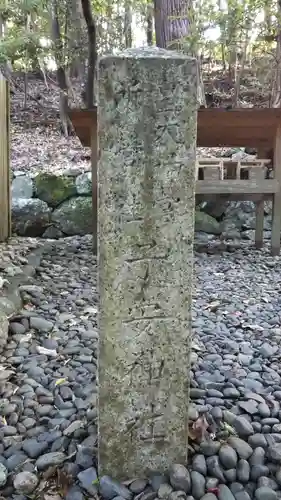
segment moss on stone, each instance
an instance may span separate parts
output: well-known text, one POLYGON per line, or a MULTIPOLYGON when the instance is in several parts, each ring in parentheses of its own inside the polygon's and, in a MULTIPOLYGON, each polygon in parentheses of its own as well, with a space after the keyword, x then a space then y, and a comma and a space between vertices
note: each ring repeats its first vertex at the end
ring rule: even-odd
POLYGON ((70 236, 78 234, 81 235, 89 234, 93 232, 93 218, 92 197, 86 197, 78 196, 65 201, 57 208, 52 212, 51 221, 56 224, 56 227, 60 229, 66 235, 70 236))
POLYGON ((59 176, 46 173, 40 173, 35 177, 34 181, 37 197, 42 200, 46 202, 50 207, 56 207, 64 201, 68 199, 76 194, 75 178, 69 176, 63 175, 59 175, 59 176))
POLYGON ((217 220, 206 213, 201 211, 196 211, 195 216, 195 231, 199 231, 211 234, 221 234, 222 230, 221 225, 217 220))

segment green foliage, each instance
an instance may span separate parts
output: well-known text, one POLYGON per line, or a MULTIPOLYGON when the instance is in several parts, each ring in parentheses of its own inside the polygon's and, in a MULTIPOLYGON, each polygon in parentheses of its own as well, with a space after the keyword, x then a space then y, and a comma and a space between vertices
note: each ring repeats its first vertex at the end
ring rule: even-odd
MULTIPOLYGON (((2 38, 0 34, 0 63, 7 61, 20 64, 26 67, 34 67, 38 64, 38 60, 47 57, 60 58, 64 66, 70 66, 77 57, 78 52, 86 56, 87 33, 83 39, 80 33, 75 37, 76 23, 73 24, 73 0, 57 0, 58 18, 60 29, 60 41, 59 45, 52 42, 52 10, 53 0, 17 0, 9 1, 1 0, 0 5, 0 28, 2 25, 2 38)), ((275 44, 265 38, 275 33, 278 19, 277 6, 270 0, 201 0, 186 0, 187 9, 192 1, 192 14, 187 10, 190 21, 190 33, 187 40, 183 40, 183 46, 193 47, 202 54, 216 58, 220 57, 223 49, 227 62, 231 63, 232 51, 244 51, 245 42, 251 44, 251 50, 258 54, 272 50, 275 44), (205 36, 210 28, 218 30, 218 40, 210 40, 205 36), (264 20, 261 13, 265 14, 264 20)), ((92 7, 97 29, 97 44, 99 53, 113 51, 119 48, 124 48, 126 40, 126 17, 125 12, 131 11, 137 27, 143 27, 144 33, 143 39, 146 39, 145 32, 148 8, 153 10, 153 0, 92 0, 92 7)), ((133 39, 136 43, 136 34, 133 29, 133 39)), ((84 34, 86 29, 84 24, 84 34)))

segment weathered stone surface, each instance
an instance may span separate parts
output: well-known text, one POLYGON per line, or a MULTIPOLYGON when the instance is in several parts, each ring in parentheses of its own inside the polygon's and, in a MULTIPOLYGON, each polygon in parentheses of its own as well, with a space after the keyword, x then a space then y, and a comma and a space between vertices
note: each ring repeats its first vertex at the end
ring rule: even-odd
POLYGON ((146 469, 163 470, 173 463, 185 463, 187 448, 186 417, 188 410, 187 398, 191 311, 192 249, 193 239, 197 76, 195 60, 171 51, 150 48, 125 51, 122 55, 105 57, 100 60, 99 77, 99 142, 100 146, 99 177, 100 194, 99 207, 99 256, 101 309, 100 316, 100 358, 99 463, 101 472, 119 478, 142 476, 146 469))
POLYGON ((201 231, 206 233, 215 234, 221 234, 222 230, 221 231, 221 226, 214 217, 213 217, 206 213, 202 211, 196 211, 195 216, 195 231, 201 231))
POLYGON ((24 198, 24 199, 28 199, 32 198, 33 194, 33 182, 31 178, 24 175, 25 176, 19 176, 15 178, 12 182, 11 189, 11 194, 13 199, 24 198))
POLYGON ((21 236, 29 236, 34 237, 41 236, 49 224, 51 211, 47 204, 41 200, 33 198, 27 199, 20 198, 12 200, 12 226, 13 232, 21 236))
POLYGON ((20 493, 25 494, 31 494, 34 490, 38 484, 39 480, 36 475, 30 472, 26 471, 17 474, 14 478, 13 482, 15 490, 20 493))
POLYGON ((52 207, 57 207, 61 203, 76 194, 75 180, 73 177, 64 175, 54 175, 47 173, 39 173, 34 179, 34 183, 37 197, 45 202, 52 207))
POLYGON ((92 173, 90 172, 85 172, 77 176, 77 177, 75 181, 76 189, 78 194, 81 195, 90 195, 92 191, 92 173))
POLYGON ((91 234, 93 231, 93 220, 92 197, 74 197, 64 202, 52 212, 51 221, 55 223, 57 228, 63 232, 66 236, 91 234))

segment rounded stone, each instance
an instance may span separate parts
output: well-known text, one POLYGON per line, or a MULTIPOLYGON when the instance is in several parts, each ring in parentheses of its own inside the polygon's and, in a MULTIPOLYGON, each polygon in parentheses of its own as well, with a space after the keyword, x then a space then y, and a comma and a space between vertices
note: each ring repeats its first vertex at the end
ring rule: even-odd
POLYGON ((67 236, 78 235, 83 235, 92 233, 93 229, 93 215, 92 198, 87 196, 81 196, 77 197, 74 197, 67 200, 60 204, 60 206, 53 211, 51 217, 51 222, 54 222, 58 228, 67 236))
POLYGON ((34 184, 37 197, 41 200, 45 202, 50 206, 54 208, 69 198, 75 195, 76 193, 75 179, 73 177, 64 175, 55 175, 43 172, 38 174, 34 179, 34 184))
POLYGON ((227 444, 223 444, 225 445, 222 445, 219 451, 219 457, 220 461, 226 470, 227 469, 231 469, 236 467, 238 459, 236 451, 229 445, 227 444))
POLYGON ((14 478, 13 482, 15 490, 20 493, 25 494, 30 494, 34 491, 37 486, 39 481, 38 477, 34 474, 30 472, 25 471, 17 474, 14 478))
POLYGON ((3 465, 0 461, 0 485, 1 487, 5 486, 5 485, 7 481, 8 475, 8 471, 4 464, 3 465))
POLYGON ((244 459, 247 460, 252 455, 253 451, 252 447, 245 441, 239 438, 233 436, 228 439, 228 441, 229 445, 233 447, 237 453, 239 457, 244 459))
POLYGON ((201 500, 201 499, 205 492, 205 482, 206 484, 205 478, 203 475, 196 471, 191 471, 190 476, 192 485, 191 492, 195 500, 201 500))
POLYGON ((183 465, 179 464, 175 464, 171 467, 169 475, 171 486, 176 490, 180 490, 186 492, 184 493, 189 493, 191 489, 191 480, 189 471, 183 465))
POLYGON ((255 490, 255 499, 258 500, 277 500, 278 498, 277 494, 275 491, 268 487, 261 487, 255 490))

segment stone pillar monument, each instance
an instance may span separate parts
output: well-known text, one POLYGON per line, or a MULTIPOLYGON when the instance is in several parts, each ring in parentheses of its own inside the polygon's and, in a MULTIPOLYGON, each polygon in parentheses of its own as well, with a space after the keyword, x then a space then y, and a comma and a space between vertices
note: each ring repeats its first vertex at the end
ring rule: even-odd
POLYGON ((102 57, 99 66, 99 109, 98 113, 100 157, 98 170, 99 180, 99 285, 100 289, 99 434, 99 466, 101 474, 109 474, 119 479, 143 475, 149 469, 164 470, 174 462, 185 463, 187 452, 187 424, 190 340, 191 336, 191 305, 194 211, 196 130, 197 122, 197 68, 195 59, 170 51, 151 48, 130 50, 116 56, 102 57))

